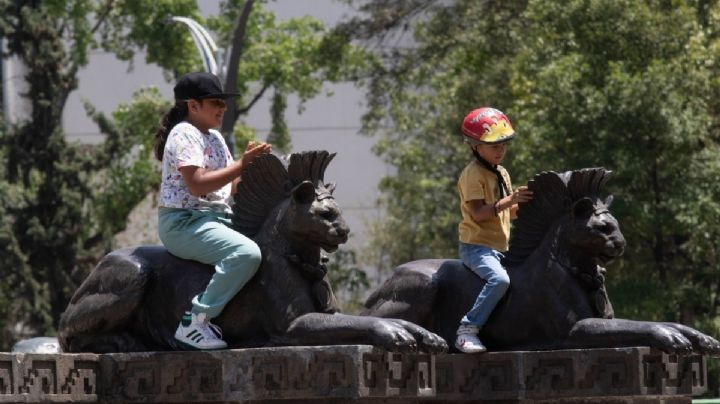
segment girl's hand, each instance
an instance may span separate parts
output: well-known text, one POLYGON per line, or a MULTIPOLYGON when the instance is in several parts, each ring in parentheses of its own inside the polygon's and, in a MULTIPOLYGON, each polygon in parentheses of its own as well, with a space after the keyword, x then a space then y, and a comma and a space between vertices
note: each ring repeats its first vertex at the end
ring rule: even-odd
POLYGON ((267 154, 272 151, 272 147, 270 144, 262 142, 250 141, 241 159, 241 163, 244 168, 256 157, 263 154, 267 154))

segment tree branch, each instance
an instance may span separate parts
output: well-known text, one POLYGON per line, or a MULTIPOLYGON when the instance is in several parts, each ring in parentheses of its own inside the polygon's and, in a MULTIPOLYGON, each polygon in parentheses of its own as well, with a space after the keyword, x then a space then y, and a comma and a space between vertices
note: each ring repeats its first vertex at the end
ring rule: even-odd
POLYGON ((113 7, 115 0, 107 0, 106 2, 105 9, 100 16, 96 22, 95 26, 91 29, 91 34, 94 35, 105 20, 109 14, 113 7))
MULTIPOLYGON (((232 45, 232 50, 227 64, 225 87, 226 91, 234 91, 237 86, 237 80, 239 63, 243 48, 248 19, 255 0, 246 0, 242 10, 237 20, 233 36, 232 45)), ((231 132, 239 115, 235 98, 231 98, 227 100, 227 110, 223 119, 221 130, 222 133, 226 134, 231 132)), ((235 152, 231 147, 231 152, 235 152)))
POLYGON ((237 110, 237 116, 239 116, 248 112, 254 105, 264 94, 265 92, 270 86, 269 84, 265 84, 263 87, 246 106, 237 110))
MULTIPOLYGON (((72 60, 65 75, 65 79, 63 81, 65 87, 61 92, 59 98, 60 110, 63 110, 70 92, 74 90, 77 83, 77 74, 79 70, 79 66, 77 60, 72 60)), ((105 4, 105 9, 99 16, 94 26, 91 30, 91 35, 94 35, 107 18, 114 5, 115 0, 107 0, 105 4)))

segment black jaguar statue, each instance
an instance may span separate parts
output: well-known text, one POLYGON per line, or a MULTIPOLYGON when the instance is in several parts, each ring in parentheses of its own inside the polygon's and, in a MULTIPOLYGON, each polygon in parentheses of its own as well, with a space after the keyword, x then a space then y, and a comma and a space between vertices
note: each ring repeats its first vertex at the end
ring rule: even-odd
MULTIPOLYGON (((285 163, 271 154, 258 157, 243 171, 242 180, 235 198, 233 222, 238 231, 252 238, 261 248, 262 264, 255 276, 226 306, 221 315, 213 320, 223 331, 223 337, 232 348, 284 345, 372 344, 399 351, 420 349, 433 352, 447 350, 447 345, 443 339, 408 321, 346 315, 338 313, 320 250, 333 251, 347 240, 349 230, 332 193, 335 186, 323 183, 324 171, 334 156, 323 151, 293 154, 285 163)), ((203 290, 213 274, 213 267, 173 257, 161 246, 144 246, 111 252, 101 261, 75 293, 60 320, 59 341, 64 352, 116 352, 182 349, 174 337, 174 331, 184 311, 189 309, 191 298, 203 290)))
MULTIPOLYGON (((528 186, 533 192, 533 200, 520 204, 518 217, 513 224, 510 248, 503 262, 510 277, 510 288, 480 332, 480 340, 491 350, 530 350, 641 346, 656 347, 666 352, 683 353, 692 351, 715 355, 720 354, 720 345, 717 340, 681 324, 616 319, 605 287, 605 264, 623 253, 625 241, 616 220, 608 210, 613 197, 600 198, 600 189, 608 180, 610 172, 597 168, 562 173, 546 172, 536 175, 528 186)), ((437 333, 447 341, 454 341, 459 321, 472 305, 484 283, 458 260, 446 259, 412 261, 397 267, 392 275, 365 303, 365 315, 405 319, 437 333)))

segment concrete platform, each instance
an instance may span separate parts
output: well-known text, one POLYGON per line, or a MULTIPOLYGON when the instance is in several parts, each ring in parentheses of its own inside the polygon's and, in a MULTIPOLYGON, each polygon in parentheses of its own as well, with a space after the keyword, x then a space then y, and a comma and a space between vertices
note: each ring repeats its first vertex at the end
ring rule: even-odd
POLYGON ((445 354, 399 354, 364 345, 313 347, 289 347, 199 352, 162 352, 119 354, 24 354, 0 353, 0 402, 155 402, 342 403, 385 403, 514 402, 533 403, 567 402, 648 403, 691 403, 690 397, 704 393, 707 388, 707 357, 669 355, 646 347, 607 349, 530 352, 504 352, 475 355, 445 354))

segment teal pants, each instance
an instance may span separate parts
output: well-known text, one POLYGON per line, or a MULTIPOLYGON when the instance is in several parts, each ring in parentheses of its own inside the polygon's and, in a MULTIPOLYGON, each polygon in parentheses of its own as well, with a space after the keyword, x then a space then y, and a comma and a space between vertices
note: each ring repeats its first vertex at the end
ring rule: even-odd
POLYGON ((159 237, 169 252, 178 257, 196 261, 214 266, 215 272, 204 292, 194 297, 192 303, 194 313, 206 313, 209 319, 218 316, 225 306, 246 283, 253 277, 261 264, 261 253, 257 244, 247 237, 231 228, 231 220, 225 213, 192 209, 159 208, 159 237))

